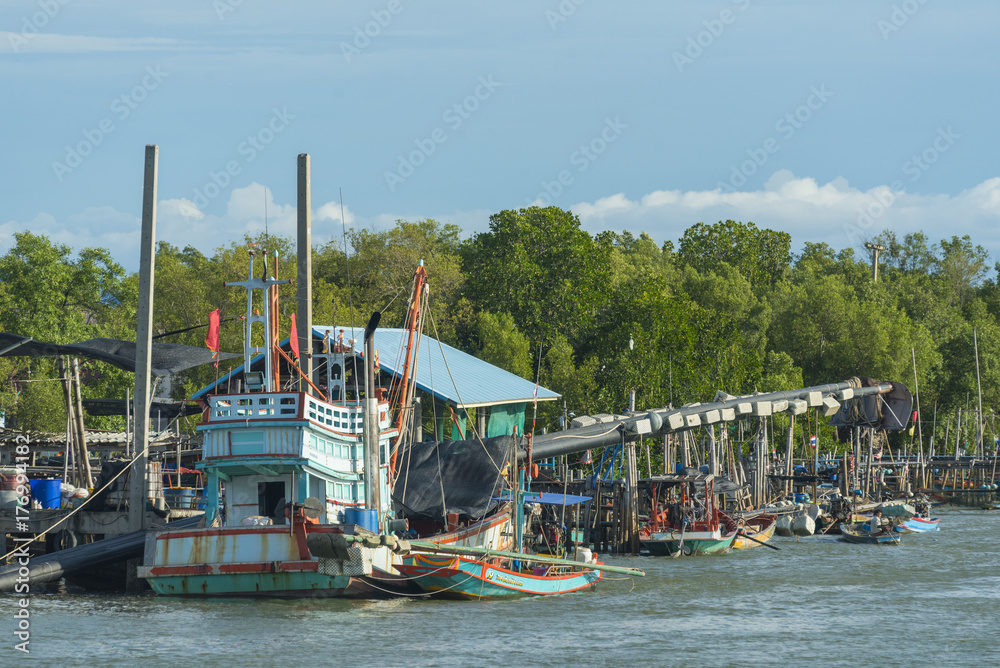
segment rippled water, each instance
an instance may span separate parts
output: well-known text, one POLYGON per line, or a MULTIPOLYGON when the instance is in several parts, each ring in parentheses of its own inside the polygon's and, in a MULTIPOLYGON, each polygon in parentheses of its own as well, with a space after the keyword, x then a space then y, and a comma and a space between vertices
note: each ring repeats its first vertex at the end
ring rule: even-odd
POLYGON ((942 532, 904 536, 900 546, 850 545, 831 538, 775 539, 779 552, 763 548, 721 556, 686 558, 609 558, 608 562, 646 569, 647 578, 604 580, 595 591, 558 597, 501 602, 398 600, 217 601, 36 593, 32 597, 31 656, 13 651, 12 599, 0 597, 1 665, 106 666, 480 666, 489 664, 548 666, 646 665, 653 666, 883 666, 1000 665, 1000 548, 1000 513, 942 510, 942 532))

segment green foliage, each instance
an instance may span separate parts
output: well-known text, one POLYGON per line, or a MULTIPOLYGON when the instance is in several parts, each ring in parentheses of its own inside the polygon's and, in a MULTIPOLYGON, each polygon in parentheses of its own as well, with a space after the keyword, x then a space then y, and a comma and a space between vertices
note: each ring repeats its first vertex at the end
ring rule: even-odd
POLYGON ((751 222, 743 223, 727 220, 710 226, 700 222, 686 230, 680 242, 678 254, 683 262, 701 272, 712 270, 720 263, 724 262, 736 268, 751 284, 756 291, 773 285, 784 275, 791 262, 790 244, 792 239, 788 233, 758 228, 751 222))
POLYGON ((607 261, 607 246, 597 244, 580 226, 578 218, 573 214, 554 207, 502 211, 490 217, 490 231, 476 235, 462 250, 467 286, 465 294, 477 310, 509 313, 526 334, 534 340, 550 339, 560 333, 576 346, 585 336, 588 322, 593 319, 605 302, 610 284, 610 268, 607 261))
MULTIPOLYGON (((432 220, 398 221, 390 230, 351 230, 346 253, 341 241, 313 249, 313 322, 363 325, 373 310, 383 312, 383 326, 402 326, 415 267, 423 259, 428 273, 431 319, 443 341, 562 394, 568 409, 578 414, 624 410, 632 388, 639 409, 710 400, 718 389, 733 393, 772 391, 839 381, 856 374, 913 385, 914 359, 926 424, 934 408, 949 413, 976 395, 974 332, 986 411, 1000 410, 1000 284, 988 272, 988 253, 966 236, 932 242, 923 232, 898 236, 887 230, 873 240, 883 245, 879 281, 873 283, 869 251, 806 241, 793 259, 789 234, 732 221, 694 225, 682 235, 675 253, 673 242, 656 243, 648 234, 606 231, 591 237, 573 213, 553 207, 501 211, 490 217, 489 230, 463 242, 459 228, 432 220)), ((0 259, 0 330, 63 344, 98 337, 133 338, 138 302, 138 276, 126 274, 104 249, 83 248, 77 252, 30 232, 19 232, 10 251, 0 259)), ((154 331, 158 341, 203 346, 209 311, 220 308, 222 351, 242 352, 246 292, 223 284, 246 278, 250 249, 266 256, 291 283, 280 288, 279 332, 286 337, 295 304, 297 272, 292 239, 260 236, 238 240, 209 254, 159 243, 156 256, 154 331)), ((11 420, 34 429, 62 430, 65 416, 59 382, 24 382, 56 377, 53 359, 0 357, 0 406, 11 420)), ((85 396, 123 398, 134 376, 95 361, 81 361, 85 396)), ((242 361, 237 360, 217 370, 207 364, 174 377, 175 398, 185 397, 242 361)), ((562 409, 561 402, 540 403, 537 426, 552 428, 562 409)), ((124 427, 118 418, 88 418, 88 427, 124 427)))
POLYGON ((486 311, 479 314, 476 332, 479 344, 478 349, 478 357, 483 360, 523 378, 533 380, 535 375, 532 368, 532 358, 529 341, 517 328, 512 317, 506 314, 493 314, 486 311))

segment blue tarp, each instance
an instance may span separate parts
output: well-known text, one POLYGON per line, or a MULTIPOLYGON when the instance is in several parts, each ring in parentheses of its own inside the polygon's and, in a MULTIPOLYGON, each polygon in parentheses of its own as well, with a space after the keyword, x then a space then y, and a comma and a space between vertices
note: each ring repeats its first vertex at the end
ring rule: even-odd
MULTIPOLYGON (((593 499, 589 496, 567 495, 560 493, 542 493, 528 492, 523 494, 523 501, 526 503, 538 503, 556 505, 572 505, 581 503, 593 499)), ((495 498, 495 500, 502 501, 512 501, 513 498, 509 492, 503 495, 495 498)))

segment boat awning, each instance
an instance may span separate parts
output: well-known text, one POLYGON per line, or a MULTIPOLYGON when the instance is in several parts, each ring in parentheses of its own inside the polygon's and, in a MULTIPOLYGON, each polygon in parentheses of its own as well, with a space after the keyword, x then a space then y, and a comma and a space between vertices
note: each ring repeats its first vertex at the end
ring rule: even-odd
MULTIPOLYGON (((592 499, 592 497, 559 493, 545 492, 527 492, 523 494, 523 502, 528 503, 535 503, 555 505, 575 505, 592 499)), ((509 492, 494 498, 494 500, 501 501, 513 501, 513 498, 509 492)))

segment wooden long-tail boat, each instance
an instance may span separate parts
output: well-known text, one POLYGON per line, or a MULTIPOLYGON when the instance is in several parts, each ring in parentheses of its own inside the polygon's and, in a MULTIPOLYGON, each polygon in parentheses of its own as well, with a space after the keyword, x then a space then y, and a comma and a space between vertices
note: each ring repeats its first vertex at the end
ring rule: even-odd
POLYGON ((733 550, 744 550, 759 547, 769 542, 773 536, 776 529, 777 515, 761 514, 753 517, 738 520, 737 524, 740 530, 733 544, 733 550))
POLYGON ((841 525, 841 533, 843 541, 856 544, 891 544, 898 545, 901 538, 890 531, 873 534, 869 532, 866 525, 850 525, 845 523, 841 525))
POLYGON ((573 566, 549 565, 545 563, 522 561, 522 567, 516 567, 511 559, 481 559, 450 555, 415 554, 396 568, 422 590, 442 598, 469 599, 498 599, 561 594, 592 589, 602 577, 602 571, 587 567, 584 563, 573 566))

